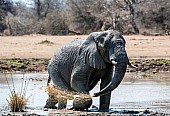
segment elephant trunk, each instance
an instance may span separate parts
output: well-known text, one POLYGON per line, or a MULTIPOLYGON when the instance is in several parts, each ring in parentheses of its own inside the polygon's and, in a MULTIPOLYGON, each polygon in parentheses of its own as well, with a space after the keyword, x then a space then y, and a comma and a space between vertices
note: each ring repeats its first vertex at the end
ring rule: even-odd
MULTIPOLYGON (((116 59, 112 59, 117 61, 116 67, 115 65, 115 69, 114 76, 112 78, 111 82, 104 88, 99 92, 95 93, 94 94, 95 97, 104 95, 111 92, 113 90, 119 85, 122 80, 124 76, 126 71, 127 65, 129 62, 129 60, 125 51, 121 52, 120 51, 117 55, 116 53, 116 59)), ((113 61, 112 62, 113 64, 113 61)))
POLYGON ((115 61, 116 59, 114 52, 114 49, 110 49, 109 52, 109 59, 112 64, 115 65, 118 63, 115 61))

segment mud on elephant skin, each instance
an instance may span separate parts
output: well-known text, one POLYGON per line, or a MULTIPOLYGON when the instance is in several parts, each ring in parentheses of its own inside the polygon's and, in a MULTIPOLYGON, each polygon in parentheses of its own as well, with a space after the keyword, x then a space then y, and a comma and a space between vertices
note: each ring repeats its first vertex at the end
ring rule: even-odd
MULTIPOLYGON (((101 81, 100 86, 100 91, 94 94, 95 97, 100 96, 100 102, 99 111, 108 111, 110 102, 111 92, 113 90, 119 85, 122 80, 124 76, 126 71, 127 65, 134 67, 130 64, 125 48, 126 43, 124 38, 119 32, 111 30, 107 30, 109 31, 95 32, 89 34, 88 38, 84 40, 78 40, 74 41, 69 44, 64 46, 57 50, 57 51, 51 60, 48 66, 49 79, 52 79, 54 86, 64 89, 68 91, 74 91, 79 92, 85 94, 89 94, 89 91, 93 89, 98 82, 101 81), (113 75, 113 69, 115 66, 115 71, 113 75)), ((48 107, 50 102, 48 102, 45 107, 50 108, 55 107, 53 106, 48 107)))

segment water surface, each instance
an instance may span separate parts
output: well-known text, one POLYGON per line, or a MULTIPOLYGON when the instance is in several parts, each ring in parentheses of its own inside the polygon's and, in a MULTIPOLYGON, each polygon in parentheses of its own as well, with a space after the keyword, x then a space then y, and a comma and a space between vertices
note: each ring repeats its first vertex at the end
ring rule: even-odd
MULTIPOLYGON (((170 115, 170 72, 165 73, 165 72, 161 73, 157 73, 155 74, 149 73, 126 73, 125 77, 123 81, 112 93, 110 108, 119 109, 144 109, 149 108, 156 111, 164 113, 169 113, 170 115)), ((23 89, 21 90, 28 82, 28 85, 26 89, 26 98, 29 98, 27 106, 31 109, 42 109, 45 104, 45 102, 48 97, 47 93, 45 92, 45 88, 47 81, 47 79, 48 75, 46 74, 10 74, 3 75, 5 74, 0 74, 0 111, 8 109, 8 103, 6 99, 9 99, 10 89, 12 90, 15 89, 16 91, 23 92, 23 89), (8 79, 8 84, 7 82, 8 79)), ((93 105, 98 106, 99 104, 99 98, 93 98, 93 105)), ((90 93, 92 94, 98 91, 99 91, 99 83, 90 93)), ((71 107, 71 103, 69 100, 67 107, 71 107)))

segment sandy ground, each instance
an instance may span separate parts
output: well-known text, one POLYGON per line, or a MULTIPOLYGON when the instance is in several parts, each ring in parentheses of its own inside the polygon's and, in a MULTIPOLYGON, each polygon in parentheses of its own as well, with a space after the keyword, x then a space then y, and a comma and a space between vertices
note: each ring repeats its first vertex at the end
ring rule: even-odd
MULTIPOLYGON (((24 36, 1 36, 0 39, 0 59, 20 58, 51 58, 56 50, 58 48, 63 45, 68 43, 76 39, 83 39, 87 38, 87 35, 77 36, 57 36, 37 35, 26 35, 24 36), (43 41, 47 41, 46 43, 42 43, 43 41), (48 43, 48 42, 52 42, 53 43, 48 43)), ((170 36, 150 36, 136 35, 132 35, 130 36, 124 36, 127 42, 126 47, 127 52, 130 58, 165 58, 170 59, 170 36)))

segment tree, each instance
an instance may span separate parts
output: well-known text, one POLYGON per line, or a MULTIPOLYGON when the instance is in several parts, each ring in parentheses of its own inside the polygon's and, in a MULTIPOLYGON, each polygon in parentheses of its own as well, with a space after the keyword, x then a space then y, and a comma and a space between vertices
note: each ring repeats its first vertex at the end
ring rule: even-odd
POLYGON ((14 9, 12 1, 8 0, 0 0, 0 32, 3 32, 7 27, 5 19, 5 15, 6 17, 8 12, 9 12, 13 14, 15 13, 15 9, 14 9))
POLYGON ((136 14, 135 9, 134 7, 138 0, 124 0, 124 1, 126 4, 127 11, 128 9, 129 11, 130 22, 136 34, 139 34, 139 30, 138 26, 135 21, 135 12, 136 14))
POLYGON ((136 15, 137 10, 135 10, 135 5, 140 2, 138 2, 134 0, 96 0, 98 1, 90 0, 68 0, 68 5, 72 14, 72 21, 76 27, 75 29, 83 31, 80 33, 89 33, 90 31, 94 31, 112 29, 118 30, 123 33, 124 33, 125 29, 127 29, 128 25, 131 24, 133 28, 134 32, 132 32, 137 34, 139 33, 139 29, 138 26, 135 21, 136 19, 136 15))
POLYGON ((135 34, 142 33, 147 31, 160 32, 162 31, 169 32, 170 28, 169 19, 170 21, 170 6, 169 8, 170 1, 168 0, 107 0, 48 0, 32 0, 34 5, 25 5, 25 3, 15 3, 15 5, 9 0, 0 0, 0 32, 3 32, 4 29, 9 28, 10 34, 15 35, 19 35, 35 33, 44 34, 50 34, 54 35, 71 33, 76 34, 89 34, 90 32, 97 31, 112 29, 117 30, 125 34, 135 34))
POLYGON ((47 16, 48 12, 48 11, 50 7, 51 0, 34 0, 34 6, 35 4, 34 8, 35 7, 38 19, 39 20, 47 16))
POLYGON ((37 21, 39 30, 38 31, 37 33, 44 34, 50 34, 54 35, 61 34, 68 34, 67 17, 67 15, 65 15, 65 9, 64 5, 63 0, 34 0, 34 5, 35 13, 37 17, 37 21))
POLYGON ((103 23, 103 19, 102 19, 101 15, 103 11, 103 6, 102 6, 105 2, 105 0, 96 0, 98 1, 90 0, 68 0, 67 3, 68 7, 68 11, 72 12, 71 13, 70 16, 72 18, 71 21, 72 23, 71 28, 76 31, 80 30, 80 33, 85 34, 90 33, 92 31, 96 31, 100 29, 103 23))
POLYGON ((145 0, 145 1, 141 3, 141 4, 137 6, 138 12, 136 13, 137 17, 137 20, 140 25, 140 29, 141 27, 146 33, 148 30, 148 34, 151 30, 151 34, 153 32, 159 32, 161 33, 167 30, 167 31, 170 30, 170 22, 169 24, 170 18, 170 6, 169 8, 170 1, 168 0, 145 0))

